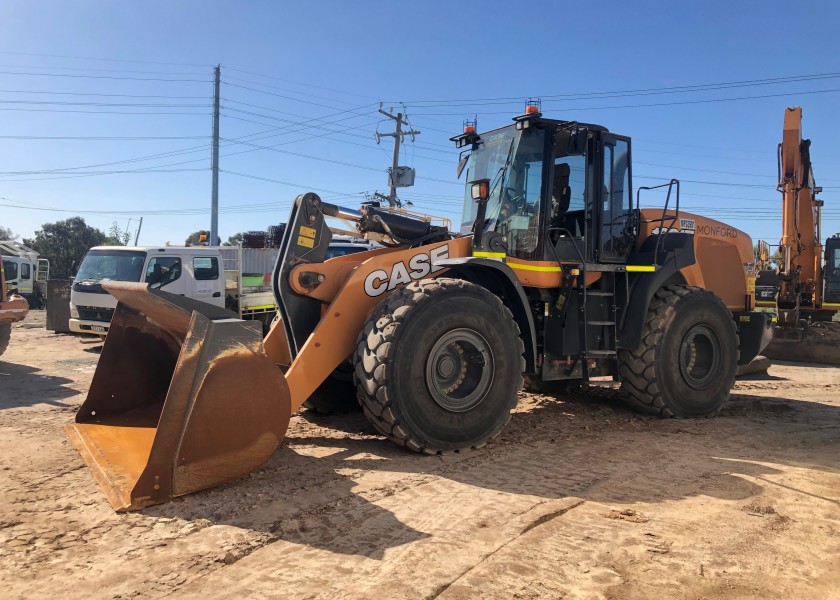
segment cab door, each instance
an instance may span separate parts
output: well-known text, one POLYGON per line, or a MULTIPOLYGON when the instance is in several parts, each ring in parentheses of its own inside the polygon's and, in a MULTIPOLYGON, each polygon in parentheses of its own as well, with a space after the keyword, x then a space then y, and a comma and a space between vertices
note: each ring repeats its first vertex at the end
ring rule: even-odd
POLYGON ((596 261, 606 263, 625 263, 633 248, 635 239, 633 231, 630 138, 602 132, 600 146, 601 197, 597 204, 598 236, 596 261))
POLYGON ((190 288, 190 297, 220 307, 224 307, 224 282, 221 271, 218 256, 210 256, 206 254, 199 254, 188 257, 189 263, 188 268, 191 273, 189 284, 190 288))
POLYGON ((173 294, 185 296, 188 293, 187 282, 188 277, 184 274, 184 266, 182 256, 160 253, 152 256, 147 264, 145 281, 149 283, 152 288, 159 289, 173 294))

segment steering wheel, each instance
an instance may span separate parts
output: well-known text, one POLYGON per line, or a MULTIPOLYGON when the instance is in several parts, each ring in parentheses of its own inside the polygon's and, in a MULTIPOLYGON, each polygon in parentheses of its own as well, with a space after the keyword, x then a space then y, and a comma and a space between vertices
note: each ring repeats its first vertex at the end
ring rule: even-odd
POLYGON ((517 194, 517 189, 509 187, 504 187, 501 194, 501 211, 508 216, 516 214, 522 214, 522 209, 527 206, 527 204, 524 193, 517 194))

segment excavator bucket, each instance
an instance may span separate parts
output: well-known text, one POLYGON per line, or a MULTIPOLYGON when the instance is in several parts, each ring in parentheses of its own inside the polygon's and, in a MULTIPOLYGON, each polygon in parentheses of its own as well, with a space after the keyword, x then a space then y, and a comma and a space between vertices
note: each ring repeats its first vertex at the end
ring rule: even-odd
POLYGON ((234 313, 203 303, 149 288, 145 284, 116 282, 102 285, 119 300, 87 398, 66 430, 116 511, 134 510, 242 477, 267 461, 283 440, 291 414, 289 389, 280 367, 272 362, 263 350, 261 324, 232 318, 234 313))

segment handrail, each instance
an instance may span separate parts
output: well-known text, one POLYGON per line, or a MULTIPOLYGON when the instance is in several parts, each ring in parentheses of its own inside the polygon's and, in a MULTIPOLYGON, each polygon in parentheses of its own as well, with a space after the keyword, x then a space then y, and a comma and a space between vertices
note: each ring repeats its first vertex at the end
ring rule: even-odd
MULTIPOLYGON (((637 198, 636 200, 637 210, 641 210, 640 195, 642 190, 652 190, 662 188, 667 186, 668 190, 661 218, 659 220, 660 223, 659 232, 654 252, 654 264, 658 266, 659 254, 659 250, 666 236, 671 232, 672 228, 677 222, 679 218, 680 197, 680 180, 672 178, 669 182, 653 186, 645 186, 637 188, 637 198), (665 228, 665 221, 668 216, 668 209, 674 185, 676 188, 675 214, 671 216, 671 220, 667 228, 665 228)), ((655 222, 653 220, 644 222, 655 222)))

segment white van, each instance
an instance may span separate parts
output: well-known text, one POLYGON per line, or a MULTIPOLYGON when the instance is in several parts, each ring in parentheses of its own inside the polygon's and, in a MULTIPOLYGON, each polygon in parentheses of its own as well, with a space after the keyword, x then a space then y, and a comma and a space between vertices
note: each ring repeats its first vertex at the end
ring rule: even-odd
POLYGON ((141 247, 101 246, 90 249, 83 260, 74 279, 71 290, 69 327, 72 332, 103 334, 107 331, 118 301, 102 288, 101 284, 110 281, 148 282, 152 287, 174 294, 188 297, 221 307, 225 307, 225 278, 219 248, 202 246, 180 247, 141 247))

